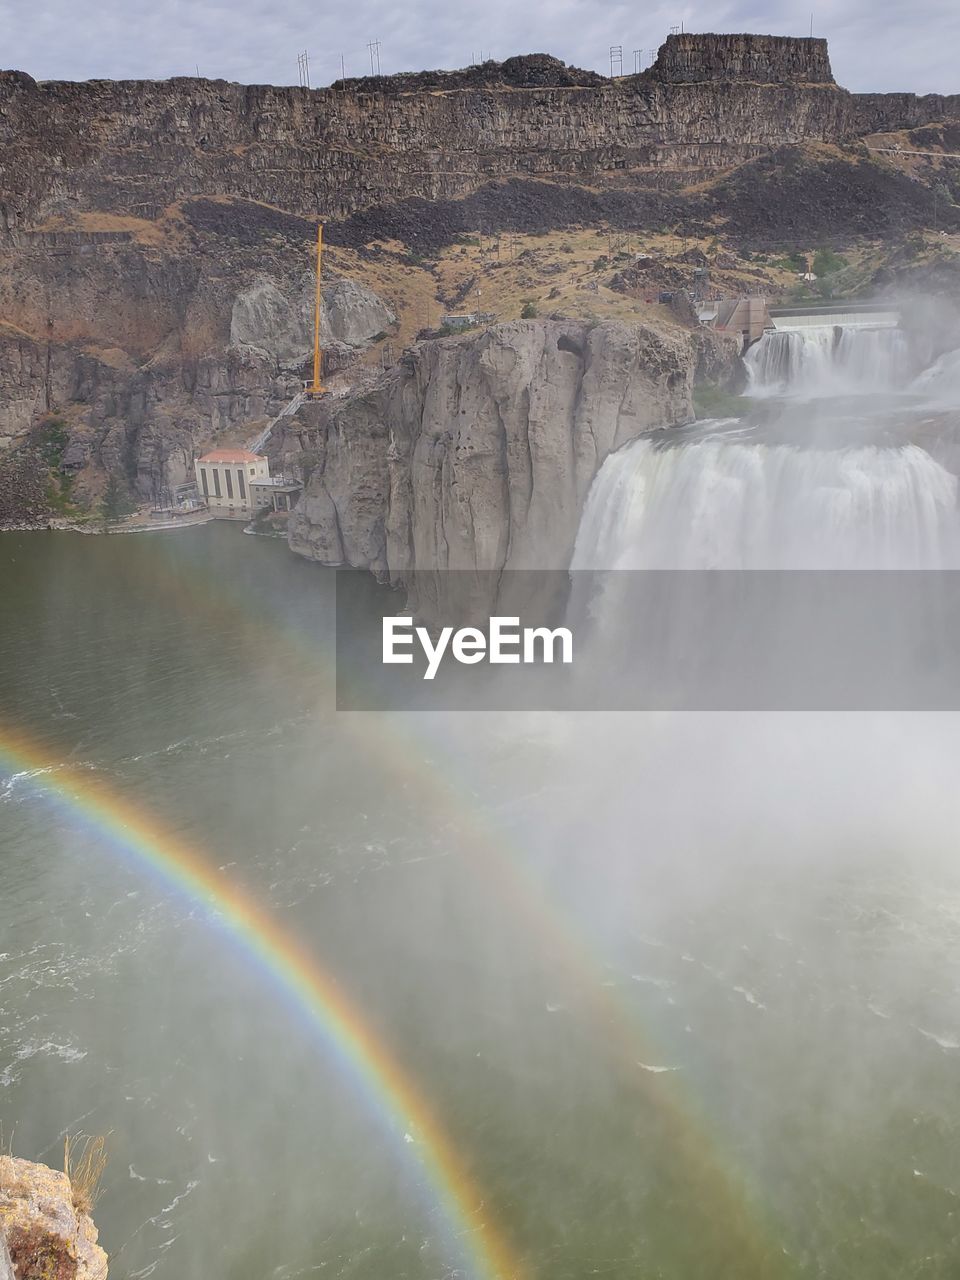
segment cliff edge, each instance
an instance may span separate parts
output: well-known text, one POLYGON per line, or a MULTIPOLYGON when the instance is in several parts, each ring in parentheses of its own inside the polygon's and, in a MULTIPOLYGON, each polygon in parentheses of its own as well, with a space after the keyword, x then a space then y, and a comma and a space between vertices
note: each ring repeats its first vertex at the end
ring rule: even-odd
POLYGON ((717 34, 683 33, 670 35, 660 49, 650 74, 655 79, 672 84, 690 84, 708 81, 810 84, 835 85, 828 54, 827 40, 819 38, 798 38, 751 34, 717 34))
POLYGON ((422 343, 368 391, 337 403, 305 405, 288 429, 291 447, 305 450, 301 463, 309 476, 303 499, 290 519, 290 545, 295 552, 324 563, 368 569, 397 585, 408 585, 414 570, 483 570, 567 568, 584 500, 594 477, 607 455, 642 433, 692 420, 692 388, 699 373, 721 382, 739 366, 735 341, 685 329, 556 319, 502 324, 475 335, 422 343))
POLYGON ((107 1255, 97 1242, 98 1232, 89 1214, 76 1206, 73 1187, 66 1174, 43 1165, 5 1155, 0 1157, 0 1280, 106 1280, 108 1269, 107 1255))

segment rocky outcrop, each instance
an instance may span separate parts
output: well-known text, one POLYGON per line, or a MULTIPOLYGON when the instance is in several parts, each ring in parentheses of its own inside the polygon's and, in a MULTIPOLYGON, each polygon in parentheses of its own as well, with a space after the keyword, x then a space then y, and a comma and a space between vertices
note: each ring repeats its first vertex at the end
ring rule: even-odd
MULTIPOLYGON (((282 282, 269 275, 260 275, 250 287, 238 295, 232 309, 230 334, 232 345, 249 348, 287 368, 298 369, 313 351, 314 331, 315 278, 305 273, 292 289, 285 288, 282 282)), ((350 348, 362 348, 389 330, 397 317, 375 292, 356 281, 341 279, 323 288, 320 324, 320 340, 325 349, 333 345, 350 348)))
POLYGON ((688 84, 714 80, 768 83, 834 84, 826 40, 817 38, 797 38, 747 34, 716 34, 682 33, 669 36, 659 50, 657 59, 650 71, 651 76, 670 84, 688 84))
POLYGON ((0 1156, 0 1279, 5 1280, 4 1269, 8 1259, 15 1280, 107 1280, 108 1257, 97 1242, 98 1232, 90 1216, 75 1206, 73 1190, 65 1173, 9 1156, 0 1156))
POLYGON ((407 583, 414 570, 561 568, 569 563, 582 505, 592 479, 608 454, 643 432, 690 420, 692 387, 698 363, 731 372, 738 364, 735 345, 678 327, 658 332, 646 326, 553 320, 509 323, 477 335, 422 344, 368 391, 338 404, 307 406, 292 427, 310 451, 311 472, 304 496, 290 521, 290 545, 298 553, 323 562, 367 568, 395 583, 407 583))
POLYGON ((469 88, 474 89, 502 86, 524 89, 551 87, 595 86, 603 83, 604 77, 597 73, 568 65, 548 54, 531 54, 510 57, 502 62, 491 60, 459 70, 442 70, 400 73, 388 76, 358 77, 337 81, 333 87, 342 90, 375 90, 379 92, 416 93, 469 88))

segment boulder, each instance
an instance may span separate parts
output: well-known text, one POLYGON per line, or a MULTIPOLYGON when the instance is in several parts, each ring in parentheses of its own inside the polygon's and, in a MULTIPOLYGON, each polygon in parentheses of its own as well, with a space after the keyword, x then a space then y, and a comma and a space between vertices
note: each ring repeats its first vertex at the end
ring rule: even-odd
POLYGON ((6 1280, 4 1269, 8 1261, 15 1280, 106 1280, 108 1265, 107 1255, 97 1242, 98 1232, 89 1214, 75 1206, 73 1190, 66 1174, 43 1165, 8 1156, 0 1156, 0 1280, 6 1280))
MULTIPOLYGON (((297 368, 310 358, 314 343, 315 279, 306 273, 291 287, 266 274, 257 277, 253 284, 238 295, 233 306, 230 329, 231 346, 249 349, 286 367, 297 368)), ((323 287, 320 334, 321 345, 325 348, 362 348, 394 324, 396 316, 376 293, 359 282, 348 279, 339 279, 323 287)))

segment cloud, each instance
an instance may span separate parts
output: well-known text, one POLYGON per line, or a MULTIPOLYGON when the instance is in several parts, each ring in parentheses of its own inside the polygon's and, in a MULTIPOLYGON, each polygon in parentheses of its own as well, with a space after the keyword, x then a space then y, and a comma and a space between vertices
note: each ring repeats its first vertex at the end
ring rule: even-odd
MULTIPOLYGON (((500 59, 515 53, 548 52, 581 66, 608 71, 610 45, 622 45, 625 72, 633 69, 636 49, 647 63, 672 26, 682 21, 687 30, 748 31, 806 35, 810 15, 779 0, 729 0, 725 3, 638 6, 613 0, 493 0, 467 5, 449 0, 411 0, 403 6, 368 0, 336 5, 305 0, 231 0, 158 0, 148 5, 139 0, 46 0, 42 7, 30 7, 25 0, 0 0, 0 29, 4 30, 3 64, 29 72, 38 79, 153 78, 197 74, 255 83, 297 83, 297 52, 308 49, 314 85, 328 84, 339 75, 341 53, 348 76, 370 72, 369 41, 379 40, 382 71, 464 66, 482 54, 500 59)), ((960 37, 960 9, 950 0, 922 0, 909 8, 897 0, 820 0, 813 14, 815 34, 828 37, 837 81, 856 91, 960 92, 960 75, 953 52, 960 37)))

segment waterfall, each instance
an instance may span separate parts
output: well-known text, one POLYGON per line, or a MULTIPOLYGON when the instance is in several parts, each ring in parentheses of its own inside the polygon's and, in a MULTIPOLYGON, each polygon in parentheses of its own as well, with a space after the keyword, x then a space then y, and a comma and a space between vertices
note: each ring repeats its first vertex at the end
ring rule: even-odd
POLYGON ((815 325, 802 328, 769 332, 748 350, 745 358, 751 394, 834 394, 847 392, 887 390, 905 385, 909 378, 910 353, 905 334, 897 327, 876 328, 853 326, 815 325))
POLYGON ((935 568, 960 565, 960 521, 957 510, 957 479, 915 444, 900 448, 804 449, 768 443, 744 443, 718 435, 674 447, 643 438, 607 458, 590 492, 577 537, 572 565, 574 569, 624 568, 641 569, 935 568))
POLYGON ((572 579, 567 616, 586 653, 584 684, 598 700, 614 689, 617 706, 702 708, 960 707, 960 663, 954 661, 960 614, 953 573, 794 573, 790 570, 960 570, 960 511, 958 505, 960 353, 947 353, 920 378, 909 379, 905 338, 897 329, 815 328, 769 334, 750 354, 754 386, 777 396, 746 420, 705 421, 681 433, 660 432, 642 437, 605 459, 587 497, 571 561, 572 579), (883 387, 896 388, 897 396, 869 394, 883 387), (952 469, 916 441, 927 443, 952 469))
POLYGON ((960 603, 954 601, 953 573, 792 572, 796 570, 902 570, 960 568, 960 522, 957 478, 918 446, 826 449, 726 438, 718 427, 714 436, 672 446, 644 438, 606 459, 589 495, 571 562, 573 570, 629 570, 642 572, 574 572, 566 616, 582 647, 585 704, 684 709, 883 707, 926 709, 960 705, 960 668, 954 659, 960 603))
POLYGON ((955 408, 960 402, 960 350, 954 348, 942 354, 931 366, 916 377, 911 385, 911 390, 926 397, 935 405, 955 408))

